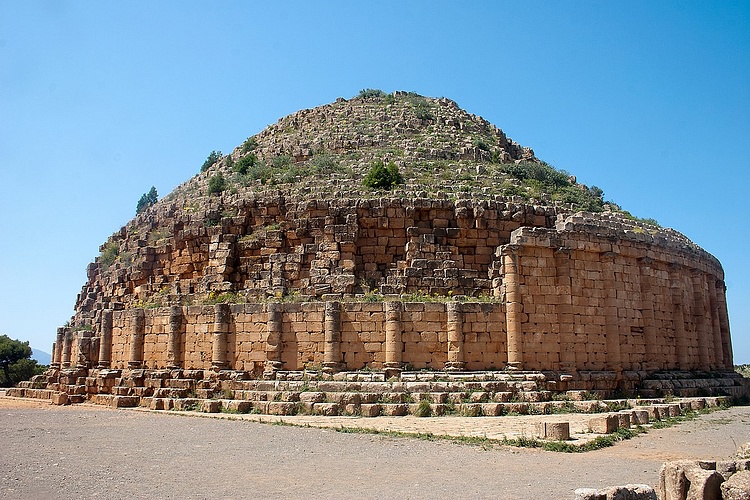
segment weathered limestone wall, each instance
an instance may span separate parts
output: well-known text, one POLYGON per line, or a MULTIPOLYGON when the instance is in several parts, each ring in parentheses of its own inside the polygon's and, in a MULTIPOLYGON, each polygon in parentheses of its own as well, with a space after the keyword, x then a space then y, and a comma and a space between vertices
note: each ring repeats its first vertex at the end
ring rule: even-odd
MULTIPOLYGON (((568 372, 609 371, 619 381, 624 372, 691 371, 721 371, 733 368, 723 270, 716 259, 674 231, 641 226, 620 216, 603 214, 559 215, 553 228, 543 211, 498 212, 499 203, 471 207, 444 201, 390 201, 380 204, 307 205, 296 208, 306 214, 307 226, 279 235, 280 240, 316 233, 310 243, 300 240, 297 252, 284 243, 275 246, 267 230, 260 251, 258 277, 270 287, 288 285, 287 273, 306 269, 302 283, 325 300, 299 303, 260 303, 144 309, 133 301, 128 308, 99 305, 88 313, 88 331, 59 330, 55 350, 55 362, 64 366, 233 369, 271 377, 277 371, 316 367, 332 373, 343 370, 420 368, 459 370, 517 369, 568 372), (494 295, 494 302, 405 302, 392 294, 387 302, 365 302, 364 296, 344 293, 358 279, 373 280, 384 291, 426 290, 448 296, 456 289, 494 295)), ((208 246, 216 259, 230 234, 226 229, 208 246)), ((216 267, 206 277, 229 276, 230 268, 216 267)), ((269 217, 279 215, 279 205, 273 205, 269 217)))
POLYGON ((624 228, 617 225, 583 228, 589 221, 581 217, 562 220, 556 229, 522 228, 513 233, 510 244, 499 247, 494 285, 506 304, 510 363, 522 369, 641 371, 674 370, 730 370, 732 366, 731 345, 728 328, 723 272, 717 261, 704 252, 697 252, 666 242, 655 245, 649 235, 624 237, 624 228))
POLYGON ((354 294, 374 290, 389 294, 419 291, 442 294, 449 292, 477 296, 491 291, 488 273, 496 246, 509 242, 511 232, 525 225, 553 227, 556 215, 555 208, 497 201, 413 199, 319 200, 289 203, 282 197, 247 199, 228 195, 214 200, 199 213, 190 205, 166 205, 157 213, 142 214, 113 237, 111 243, 118 245, 118 259, 108 268, 99 261, 88 266, 89 281, 78 296, 76 322, 85 322, 98 311, 124 305, 131 308, 143 304, 179 303, 181 297, 194 296, 200 299, 210 293, 237 292, 258 297, 295 292, 316 298, 329 294, 354 294))
POLYGON ((84 332, 71 332, 59 345, 70 346, 73 358, 83 355, 87 367, 99 365, 113 369, 140 368, 232 369, 252 372, 259 375, 277 361, 275 369, 296 370, 316 368, 332 371, 412 367, 416 368, 485 370, 502 368, 505 363, 505 320, 502 304, 490 303, 310 302, 200 306, 104 311, 96 325, 97 347, 109 338, 108 353, 100 348, 81 351, 79 347, 84 332))

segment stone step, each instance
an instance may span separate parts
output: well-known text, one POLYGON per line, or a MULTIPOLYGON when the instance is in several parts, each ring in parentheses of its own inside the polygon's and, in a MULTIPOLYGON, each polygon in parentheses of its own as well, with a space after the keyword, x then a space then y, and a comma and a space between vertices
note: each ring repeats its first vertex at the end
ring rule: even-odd
POLYGON ((94 402, 115 407, 134 406, 138 405, 155 410, 198 411, 208 413, 226 412, 235 413, 253 413, 273 415, 290 415, 305 414, 327 416, 360 416, 364 417, 413 415, 420 416, 436 416, 447 415, 500 417, 506 415, 581 413, 592 413, 597 416, 592 418, 592 430, 601 433, 612 432, 618 428, 626 428, 680 415, 687 411, 701 409, 707 406, 717 406, 726 402, 726 398, 697 398, 666 403, 649 404, 626 408, 613 412, 606 411, 621 402, 584 401, 566 402, 561 401, 536 403, 518 402, 458 403, 431 403, 426 399, 419 402, 365 401, 354 396, 334 402, 323 400, 323 393, 302 393, 319 397, 302 397, 298 400, 288 401, 271 401, 263 400, 247 401, 228 399, 129 397, 96 395, 94 402), (600 429, 610 429, 605 432, 600 429))

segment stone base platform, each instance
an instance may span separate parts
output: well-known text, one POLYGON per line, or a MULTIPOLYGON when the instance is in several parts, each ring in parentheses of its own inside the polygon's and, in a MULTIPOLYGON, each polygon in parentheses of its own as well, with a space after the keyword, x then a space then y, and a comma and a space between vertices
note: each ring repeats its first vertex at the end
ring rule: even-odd
MULTIPOLYGON (((623 373, 620 380, 627 380, 635 389, 625 396, 614 372, 579 372, 575 374, 519 371, 451 372, 424 371, 412 372, 344 372, 329 374, 317 371, 278 371, 272 380, 250 379, 247 372, 224 370, 152 370, 140 369, 118 370, 77 368, 50 371, 7 391, 8 396, 46 399, 55 404, 90 402, 115 407, 145 407, 162 410, 190 410, 278 415, 309 414, 313 415, 400 416, 406 415, 429 416, 451 415, 474 416, 612 412, 647 405, 651 419, 658 418, 659 405, 678 397, 692 397, 679 403, 683 409, 697 409, 748 396, 748 381, 734 373, 702 374, 679 372, 657 374, 623 373)), ((677 410, 661 409, 662 416, 680 413, 679 404, 677 410)))

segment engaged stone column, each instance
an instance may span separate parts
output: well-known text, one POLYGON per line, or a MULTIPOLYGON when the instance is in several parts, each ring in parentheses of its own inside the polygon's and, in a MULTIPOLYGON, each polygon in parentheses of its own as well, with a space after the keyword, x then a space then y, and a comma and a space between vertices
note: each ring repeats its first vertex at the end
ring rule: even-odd
POLYGON ((266 349, 266 360, 264 368, 264 378, 269 379, 275 378, 276 372, 282 368, 281 356, 282 348, 282 308, 281 304, 275 303, 269 303, 267 306, 267 319, 266 328, 267 332, 266 349))
POLYGON ((64 327, 58 327, 56 331, 56 341, 53 345, 53 360, 51 364, 53 368, 60 368, 62 360, 62 353, 64 341, 65 331, 64 327))
POLYGON ((661 354, 657 348, 656 331, 656 326, 654 310, 654 299, 652 270, 651 265, 653 261, 651 258, 644 257, 638 260, 641 267, 640 272, 641 310, 643 325, 643 331, 646 355, 645 356, 645 370, 662 369, 661 354))
POLYGON ((99 356, 98 367, 103 369, 110 368, 111 364, 112 331, 113 327, 113 311, 110 309, 106 309, 102 311, 101 322, 101 331, 99 349, 99 356))
POLYGON ((712 340, 713 340, 714 354, 712 361, 712 369, 724 369, 723 340, 720 325, 718 306, 716 282, 712 276, 707 276, 709 306, 710 308, 710 318, 709 323, 712 340))
POLYGON ((616 254, 613 252, 604 252, 601 256, 602 275, 605 295, 604 302, 605 332, 607 355, 607 367, 617 373, 619 378, 622 372, 621 344, 618 315, 618 303, 616 286, 614 265, 616 254))
POLYGON ((683 298, 682 283, 678 275, 672 278, 670 284, 672 297, 675 344, 677 363, 677 368, 683 370, 691 368, 689 365, 688 346, 685 329, 683 298))
POLYGON ((130 346, 130 358, 128 364, 129 367, 134 368, 140 368, 143 363, 144 347, 145 325, 145 311, 142 309, 134 309, 132 315, 132 328, 130 346))
POLYGON ((463 323, 463 315, 460 302, 449 302, 446 304, 447 320, 447 360, 445 367, 445 371, 457 371, 464 370, 466 365, 465 361, 463 323))
POLYGON ((340 372, 342 363, 341 344, 340 302, 326 302, 324 312, 324 352, 323 371, 327 373, 340 372))
POLYGON ((695 271, 692 273, 693 295, 693 316, 696 326, 696 331, 698 339, 698 351, 700 363, 700 369, 709 371, 711 367, 708 345, 709 342, 706 321, 707 310, 704 298, 704 286, 705 282, 702 273, 695 271))
POLYGON ((726 287, 724 281, 719 280, 716 284, 719 318, 719 322, 721 331, 723 350, 723 356, 724 368, 728 370, 733 370, 733 355, 730 334, 728 313, 726 301, 726 287))
POLYGON ((576 372, 576 338, 574 330, 574 319, 572 301, 572 283, 570 273, 570 257, 573 249, 562 247, 554 250, 554 259, 556 271, 556 283, 558 299, 558 303, 555 307, 560 331, 560 370, 572 372, 576 372))
POLYGON ((229 332, 229 323, 230 309, 228 304, 223 303, 214 305, 214 323, 212 349, 212 369, 217 371, 222 369, 226 369, 228 365, 227 358, 227 340, 229 332))
POLYGON ((402 329, 401 318, 402 302, 384 302, 386 323, 385 328, 385 361, 384 365, 387 377, 397 375, 402 370, 403 354, 402 329))
POLYGON ((686 370, 690 368, 688 365, 688 343, 685 334, 685 314, 683 305, 685 302, 683 288, 683 276, 680 264, 670 264, 670 279, 669 284, 672 295, 672 322, 674 325, 674 337, 675 351, 674 368, 681 370, 686 370))
POLYGON ((72 337, 72 329, 66 326, 63 330, 62 355, 61 356, 61 368, 69 368, 71 364, 72 337))
POLYGON ((522 325, 523 305, 520 292, 519 273, 519 258, 517 246, 507 245, 503 260, 505 289, 506 295, 506 305, 507 363, 507 368, 513 370, 523 370, 523 342, 522 325))
POLYGON ((179 306, 172 306, 170 310, 169 331, 167 345, 167 368, 173 369, 175 368, 179 368, 179 360, 181 356, 181 340, 183 317, 182 308, 179 306))

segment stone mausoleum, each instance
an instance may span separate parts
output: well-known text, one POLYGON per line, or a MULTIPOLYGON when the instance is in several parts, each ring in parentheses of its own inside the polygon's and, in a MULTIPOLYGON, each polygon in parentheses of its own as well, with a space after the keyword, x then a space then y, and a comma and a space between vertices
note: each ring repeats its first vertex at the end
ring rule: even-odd
POLYGON ((734 373, 723 269, 717 259, 674 230, 636 219, 601 197, 601 190, 591 189, 542 162, 482 118, 466 113, 450 100, 425 98, 412 93, 372 94, 292 114, 249 139, 229 155, 216 157, 201 173, 141 213, 102 245, 100 257, 91 264, 71 322, 57 331, 50 372, 16 390, 19 395, 56 398, 61 402, 91 400, 129 406, 154 398, 222 397, 235 400, 256 399, 261 391, 289 391, 303 384, 330 391, 410 393, 408 383, 458 384, 463 391, 471 381, 490 383, 494 400, 512 399, 519 394, 543 400, 558 392, 587 391, 606 397, 618 395, 710 394, 743 395, 745 387, 734 373), (401 178, 386 189, 362 186, 368 171, 377 160, 399 168, 401 178))

